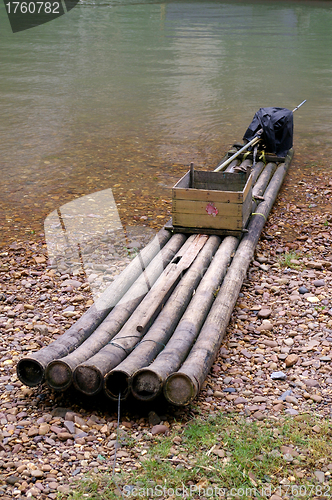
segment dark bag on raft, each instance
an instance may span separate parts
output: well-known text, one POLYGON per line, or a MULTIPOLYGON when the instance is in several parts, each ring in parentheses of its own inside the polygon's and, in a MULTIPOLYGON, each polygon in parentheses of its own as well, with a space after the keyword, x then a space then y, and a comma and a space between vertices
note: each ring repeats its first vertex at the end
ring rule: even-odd
POLYGON ((254 117, 243 138, 245 140, 250 141, 260 129, 263 129, 262 138, 268 152, 273 153, 280 157, 284 157, 292 147, 293 143, 293 112, 287 108, 269 107, 261 108, 255 113, 254 117))

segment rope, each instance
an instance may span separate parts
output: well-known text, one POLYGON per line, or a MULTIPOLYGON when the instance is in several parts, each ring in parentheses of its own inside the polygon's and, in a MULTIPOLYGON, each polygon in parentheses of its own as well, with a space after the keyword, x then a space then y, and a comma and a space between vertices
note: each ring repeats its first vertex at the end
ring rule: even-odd
POLYGON ((258 158, 263 161, 264 164, 266 164, 265 152, 264 149, 261 153, 260 157, 258 158))
POLYGON ((164 348, 166 347, 164 343, 156 341, 157 340, 151 339, 143 339, 142 341, 137 344, 138 345, 142 344, 144 342, 154 342, 156 344, 160 345, 164 348))
POLYGON ((117 451, 119 444, 119 435, 120 415, 120 410, 121 392, 119 392, 118 401, 117 427, 116 436, 115 451, 113 465, 111 479, 119 491, 121 495, 122 499, 124 499, 124 498, 123 494, 116 481, 114 475, 115 477, 115 471, 116 461, 117 451))
MULTIPOLYGON (((166 347, 164 343, 156 341, 157 340, 151 339, 143 339, 130 349, 127 349, 123 346, 122 345, 112 341, 109 342, 109 345, 112 345, 119 348, 123 349, 125 352, 127 354, 132 351, 138 346, 144 342, 153 342, 163 347, 164 348, 166 347)), ((121 337, 117 340, 119 340, 127 338, 141 338, 138 336, 127 336, 125 337, 121 337)))
POLYGON ((266 222, 267 220, 266 216, 262 213, 253 213, 250 215, 261 215, 265 220, 266 222))
POLYGON ((119 348, 123 349, 127 355, 127 349, 120 344, 118 344, 115 342, 110 342, 109 345, 112 345, 119 348))
MULTIPOLYGON (((129 351, 130 350, 121 345, 116 342, 112 341, 111 340, 108 344, 108 345, 112 345, 118 348, 120 348, 125 351, 126 355, 127 353, 128 355, 129 351)), ((119 337, 118 340, 120 340, 128 338, 139 338, 141 337, 136 335, 133 335, 129 336, 119 337)), ((129 349, 131 350, 133 350, 133 348, 129 349)))

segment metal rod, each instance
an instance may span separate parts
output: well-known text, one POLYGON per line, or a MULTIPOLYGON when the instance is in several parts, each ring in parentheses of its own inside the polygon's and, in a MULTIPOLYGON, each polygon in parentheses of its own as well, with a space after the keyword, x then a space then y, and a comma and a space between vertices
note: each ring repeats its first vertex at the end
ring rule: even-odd
MULTIPOLYGON (((261 139, 260 136, 255 136, 254 138, 239 150, 228 159, 220 165, 213 171, 215 172, 219 171, 222 169, 226 167, 236 158, 244 151, 248 149, 251 146, 257 144, 260 140, 261 139)), ((258 134, 260 131, 257 133, 258 134)))
POLYGON ((293 113, 303 105, 306 101, 305 99, 304 101, 303 101, 295 108, 294 108, 292 112, 293 112, 293 113))

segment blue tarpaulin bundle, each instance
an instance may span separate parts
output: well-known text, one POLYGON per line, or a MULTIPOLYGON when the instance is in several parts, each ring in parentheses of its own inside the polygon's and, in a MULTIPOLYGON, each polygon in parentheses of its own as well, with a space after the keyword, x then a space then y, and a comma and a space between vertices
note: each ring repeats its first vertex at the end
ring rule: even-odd
POLYGON ((253 139, 258 132, 262 129, 262 139, 267 151, 275 154, 280 157, 286 156, 288 150, 292 148, 293 142, 293 112, 287 108, 269 107, 261 108, 255 113, 254 117, 243 138, 245 140, 249 141, 253 139))

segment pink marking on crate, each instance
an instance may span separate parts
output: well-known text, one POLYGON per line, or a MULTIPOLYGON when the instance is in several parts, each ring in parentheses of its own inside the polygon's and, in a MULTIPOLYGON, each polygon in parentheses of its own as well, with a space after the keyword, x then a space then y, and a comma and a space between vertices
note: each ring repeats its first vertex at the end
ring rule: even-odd
POLYGON ((212 215, 214 217, 218 214, 218 210, 213 203, 209 202, 206 207, 206 211, 208 215, 212 215))

